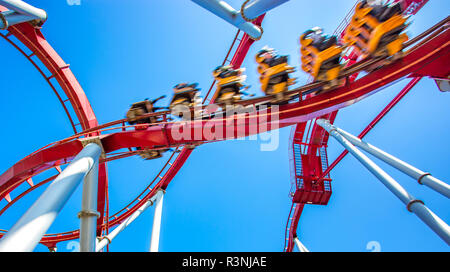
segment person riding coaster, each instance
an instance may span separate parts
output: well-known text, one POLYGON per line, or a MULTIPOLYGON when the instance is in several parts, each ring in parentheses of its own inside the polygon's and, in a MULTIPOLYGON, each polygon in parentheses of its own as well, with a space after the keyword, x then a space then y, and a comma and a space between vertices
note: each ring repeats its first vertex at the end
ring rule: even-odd
POLYGON ((144 118, 139 118, 142 116, 148 114, 157 112, 159 110, 167 108, 162 107, 154 107, 155 103, 167 96, 162 96, 152 101, 147 99, 133 104, 128 111, 126 115, 127 121, 130 125, 143 124, 148 124, 157 123, 163 120, 158 116, 151 116, 144 118))
POLYGON ((202 100, 200 96, 200 90, 197 83, 190 84, 186 83, 182 83, 175 85, 173 89, 174 95, 172 99, 169 107, 172 112, 176 111, 178 116, 181 117, 185 115, 184 112, 186 107, 193 108, 190 115, 191 119, 193 119, 195 115, 195 107, 196 107, 202 104, 202 100))
POLYGON ((169 108, 171 109, 176 106, 179 105, 183 105, 189 107, 193 107, 198 105, 201 104, 200 95, 199 97, 200 92, 200 89, 196 87, 198 87, 198 83, 189 84, 187 83, 181 83, 174 86, 173 91, 174 91, 174 95, 170 104, 169 108))
POLYGON ((385 22, 386 21, 396 14, 401 15, 404 9, 403 5, 405 4, 401 1, 392 3, 393 4, 383 4, 383 1, 379 0, 362 0, 361 3, 361 8, 371 8, 371 11, 368 13, 371 15, 381 22, 385 22))
POLYGON ((213 97, 213 101, 220 104, 231 105, 238 101, 242 100, 242 96, 247 94, 242 90, 248 89, 248 87, 243 85, 247 77, 242 73, 246 70, 243 68, 235 69, 231 66, 219 66, 213 71, 213 75, 217 83, 217 91, 213 97))
MULTIPOLYGON (((147 114, 154 113, 161 109, 167 109, 163 107, 154 107, 155 103, 166 97, 162 96, 152 101, 147 99, 133 104, 128 111, 126 115, 127 121, 130 125, 151 124, 162 122, 162 118, 159 116, 151 116, 144 118, 139 118, 142 116, 147 114)), ((156 159, 162 157, 163 153, 168 150, 155 150, 143 149, 139 147, 136 147, 135 151, 139 151, 139 156, 146 160, 156 159)), ((138 130, 143 128, 136 127, 137 131, 138 130)))
POLYGON ((325 36, 323 33, 323 29, 319 27, 315 27, 303 33, 300 38, 302 69, 313 77, 315 81, 323 81, 330 82, 323 88, 326 89, 339 85, 338 77, 339 77, 342 66, 340 62, 343 48, 338 42, 336 36, 325 36))
POLYGON ((343 39, 344 43, 349 46, 353 46, 357 53, 363 57, 372 56, 392 56, 400 54, 403 48, 403 44, 408 40, 408 36, 402 32, 410 25, 407 23, 408 17, 402 15, 404 8, 402 2, 398 2, 391 4, 384 4, 378 0, 363 0, 356 5, 355 12, 350 23, 345 32, 343 39))
POLYGON ((255 58, 258 64, 258 71, 260 75, 259 79, 262 85, 262 91, 267 95, 276 95, 272 102, 281 102, 290 99, 284 95, 287 90, 289 86, 295 84, 295 78, 290 78, 289 74, 294 72, 296 70, 294 68, 288 65, 288 56, 280 56, 275 53, 275 50, 267 47, 265 47, 258 52, 255 58))

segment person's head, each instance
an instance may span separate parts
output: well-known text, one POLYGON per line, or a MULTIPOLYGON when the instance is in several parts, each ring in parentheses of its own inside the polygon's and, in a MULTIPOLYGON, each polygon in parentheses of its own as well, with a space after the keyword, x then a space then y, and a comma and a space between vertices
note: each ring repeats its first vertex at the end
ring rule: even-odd
POLYGON ((323 29, 321 27, 315 26, 317 27, 313 27, 312 30, 313 31, 317 34, 319 34, 323 33, 323 29))
POLYGON ((366 0, 367 4, 371 6, 378 5, 382 5, 382 1, 380 0, 366 0))
POLYGON ((274 57, 274 49, 267 47, 269 46, 265 46, 257 53, 256 58, 256 60, 259 64, 260 63, 266 59, 268 59, 274 57))

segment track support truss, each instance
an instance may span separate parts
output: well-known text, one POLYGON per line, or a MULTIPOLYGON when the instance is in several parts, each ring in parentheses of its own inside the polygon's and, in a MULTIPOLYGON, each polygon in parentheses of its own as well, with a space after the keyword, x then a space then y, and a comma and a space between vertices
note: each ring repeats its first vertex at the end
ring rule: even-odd
POLYGON ((450 227, 441 219, 428 208, 424 205, 423 201, 416 199, 411 195, 396 181, 371 160, 353 145, 347 138, 348 134, 341 134, 340 130, 333 125, 331 125, 329 121, 322 119, 317 119, 317 124, 324 128, 327 132, 346 148, 352 155, 376 177, 395 195, 404 203, 409 211, 415 214, 450 246, 450 227))

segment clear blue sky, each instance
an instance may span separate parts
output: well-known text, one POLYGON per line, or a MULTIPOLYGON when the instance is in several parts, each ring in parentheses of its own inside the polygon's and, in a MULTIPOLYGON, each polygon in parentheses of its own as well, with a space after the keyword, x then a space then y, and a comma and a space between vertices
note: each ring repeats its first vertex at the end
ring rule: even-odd
MULTIPOLYGON (((46 10, 50 16, 42 31, 63 59, 68 63, 87 94, 100 123, 123 118, 130 104, 143 99, 171 93, 171 87, 180 82, 198 82, 203 90, 207 90, 212 80, 211 71, 221 63, 236 31, 233 27, 190 1, 184 0, 159 1, 137 0, 129 1, 81 0, 81 6, 69 6, 65 0, 26 0, 32 4, 46 10)), ((197 148, 168 188, 164 202, 160 251, 282 251, 286 221, 291 203, 288 194, 290 186, 288 151, 290 128, 280 130, 280 147, 272 152, 260 152, 261 141, 231 141, 209 144, 197 148)), ((349 156, 332 172, 333 194, 328 206, 306 206, 300 220, 298 231, 300 238, 311 251, 367 251, 366 246, 369 241, 379 241, 382 251, 449 251, 449 247, 417 218, 376 179, 353 158, 349 156)), ((0 40, 2 62, 0 99, 2 120, 0 172, 4 171, 23 157, 46 144, 72 135, 70 124, 55 95, 31 64, 5 41, 0 40)), ((448 122, 450 94, 439 92, 431 79, 424 79, 405 98, 366 138, 371 143, 450 183, 450 151, 448 122)), ((269 13, 263 23, 264 37, 253 46, 243 66, 247 68, 248 84, 254 86, 253 92, 259 94, 254 54, 266 44, 291 57, 290 64, 299 68, 299 35, 309 28, 320 24, 328 32, 333 32, 355 1, 351 0, 342 1, 324 0, 308 1, 292 0, 269 13)), ((109 163, 111 211, 117 211, 144 189, 166 160, 144 161, 137 157, 109 163)), ((358 134, 408 81, 402 81, 338 113, 336 124, 351 133, 358 134)), ((111 251, 148 251, 153 211, 151 207, 112 243, 111 251)), ((450 211, 447 199, 394 170, 381 165, 415 196, 421 199, 446 222, 450 223, 450 211)), ((447 16, 450 9, 448 0, 432 0, 418 14, 409 30, 410 36, 415 36, 447 16)), ((79 224, 76 213, 80 210, 80 187, 51 228, 51 233, 77 229, 79 224)), ((33 192, 0 217, 0 228, 8 229, 45 188, 33 192)), ((330 162, 342 151, 342 147, 331 138, 329 152, 330 162)), ((308 77, 301 72, 295 72, 299 83, 304 83, 308 77)), ((70 251, 69 243, 61 243, 58 251, 70 251)), ((228 1, 233 7, 239 8, 242 1, 228 1)), ((48 173, 36 177, 36 183, 46 177, 48 173)), ((36 251, 47 251, 45 247, 39 246, 36 251)), ((5 199, 0 201, 2 208, 6 203, 5 199)))

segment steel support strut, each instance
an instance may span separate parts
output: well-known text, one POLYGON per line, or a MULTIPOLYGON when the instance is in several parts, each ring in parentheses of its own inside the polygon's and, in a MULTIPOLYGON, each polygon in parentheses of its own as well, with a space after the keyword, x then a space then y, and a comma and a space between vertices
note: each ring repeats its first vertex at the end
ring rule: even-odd
POLYGON ((98 182, 98 168, 99 164, 97 160, 94 164, 84 180, 83 188, 82 203, 82 209, 77 216, 80 218, 80 252, 94 252, 96 243, 97 220, 100 216, 100 214, 97 210, 98 182))
POLYGON ((157 197, 157 195, 155 195, 136 211, 118 226, 110 233, 99 241, 96 247, 97 252, 101 251, 104 247, 111 243, 113 239, 127 227, 149 207, 153 205, 154 202, 157 197))
POLYGON ((32 252, 37 245, 77 187, 86 176, 90 179, 93 177, 88 175, 91 170, 98 162, 101 152, 101 147, 93 143, 86 146, 49 186, 39 198, 6 234, 0 241, 0 252, 10 251, 19 252, 32 252))
POLYGON ((152 232, 151 237, 150 252, 158 252, 159 250, 159 246, 160 230, 161 224, 162 210, 164 193, 166 193, 162 190, 159 190, 156 195, 155 208, 153 222, 152 232))
POLYGON ((407 192, 404 188, 359 150, 336 130, 337 129, 326 120, 322 119, 317 119, 317 124, 324 128, 332 136, 339 142, 359 161, 391 191, 395 195, 404 203, 409 211, 414 213, 439 236, 450 246, 450 227, 441 219, 425 206, 421 200, 416 199, 407 192))
POLYGON ((297 247, 300 252, 309 252, 309 250, 302 244, 298 238, 299 237, 295 237, 294 240, 295 243, 297 247))
POLYGON ((22 1, 18 0, 0 0, 0 5, 5 7, 9 9, 9 11, 1 12, 0 15, 0 29, 6 29, 10 26, 17 24, 34 20, 38 20, 42 22, 45 22, 47 18, 47 14, 44 10, 36 8, 22 1))
POLYGON ((385 152, 380 149, 365 142, 351 134, 339 128, 336 128, 337 132, 338 132, 354 145, 362 149, 395 168, 406 174, 419 182, 419 184, 425 185, 447 197, 450 198, 450 186, 444 182, 432 176, 428 173, 422 171, 395 157, 385 152))
POLYGON ((249 4, 242 10, 243 14, 233 8, 228 4, 224 1, 220 0, 191 0, 195 3, 206 9, 221 18, 235 26, 246 33, 254 39, 258 39, 261 38, 262 32, 260 28, 252 23, 245 20, 251 19, 255 19, 259 16, 276 7, 290 0, 256 0, 249 4))

